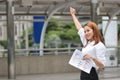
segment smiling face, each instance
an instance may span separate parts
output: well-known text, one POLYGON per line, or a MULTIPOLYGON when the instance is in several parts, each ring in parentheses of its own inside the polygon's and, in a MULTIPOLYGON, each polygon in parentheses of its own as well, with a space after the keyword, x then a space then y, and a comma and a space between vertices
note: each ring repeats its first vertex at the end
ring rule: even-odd
POLYGON ((100 41, 104 43, 104 41, 100 32, 96 23, 90 21, 86 24, 85 25, 84 29, 85 35, 86 40, 87 38, 87 43, 89 41, 93 41, 94 39, 96 45, 99 41, 100 41))
POLYGON ((84 27, 85 36, 88 41, 92 41, 93 39, 93 34, 94 36, 93 29, 87 26, 84 27))

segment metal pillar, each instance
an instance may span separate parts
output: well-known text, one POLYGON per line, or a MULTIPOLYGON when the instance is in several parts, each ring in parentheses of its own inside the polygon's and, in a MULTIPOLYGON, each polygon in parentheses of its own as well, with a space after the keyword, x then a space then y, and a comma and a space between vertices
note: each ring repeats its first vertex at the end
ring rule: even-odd
POLYGON ((13 10, 13 6, 12 8, 13 4, 13 1, 11 0, 6 0, 6 6, 7 4, 6 8, 7 20, 7 31, 8 45, 8 79, 15 79, 15 60, 14 47, 14 21, 13 10))
POLYGON ((98 6, 97 5, 98 1, 96 0, 91 0, 91 21, 92 21, 96 23, 98 23, 97 20, 98 22, 97 12, 97 8, 98 6))

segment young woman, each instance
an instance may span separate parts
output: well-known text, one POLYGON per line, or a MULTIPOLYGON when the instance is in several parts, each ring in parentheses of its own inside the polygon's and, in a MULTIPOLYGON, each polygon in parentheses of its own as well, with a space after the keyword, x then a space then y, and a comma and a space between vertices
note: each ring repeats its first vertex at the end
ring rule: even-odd
POLYGON ((72 17, 76 27, 78 31, 78 33, 81 39, 81 41, 84 47, 82 49, 82 53, 86 55, 83 56, 83 59, 91 59, 93 64, 92 68, 90 72, 90 74, 86 73, 87 72, 81 71, 81 73, 80 80, 98 80, 98 75, 96 71, 98 68, 103 68, 105 65, 106 60, 105 57, 106 47, 105 47, 103 39, 97 26, 94 22, 91 22, 91 21, 87 23, 84 27, 84 29, 82 26, 75 15, 75 9, 71 7, 70 8, 70 13, 72 17))

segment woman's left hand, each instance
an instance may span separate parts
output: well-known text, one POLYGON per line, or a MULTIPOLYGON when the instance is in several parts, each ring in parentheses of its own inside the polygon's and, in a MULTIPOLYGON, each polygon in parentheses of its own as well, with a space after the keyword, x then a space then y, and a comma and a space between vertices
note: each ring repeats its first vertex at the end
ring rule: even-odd
POLYGON ((93 59, 92 55, 88 54, 87 54, 83 56, 83 59, 93 59))

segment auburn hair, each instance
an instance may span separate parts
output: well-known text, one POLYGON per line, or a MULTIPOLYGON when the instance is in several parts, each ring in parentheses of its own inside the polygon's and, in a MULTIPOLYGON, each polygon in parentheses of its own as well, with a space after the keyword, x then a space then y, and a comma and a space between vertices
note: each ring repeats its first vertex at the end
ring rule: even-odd
MULTIPOLYGON (((97 24, 91 21, 89 22, 84 26, 86 26, 90 27, 93 31, 93 39, 95 42, 95 44, 94 45, 98 43, 100 40, 103 44, 104 42, 104 40, 98 28, 97 24)), ((87 42, 88 44, 88 39, 87 42)), ((86 45, 87 45, 87 44, 86 43, 86 45)))

